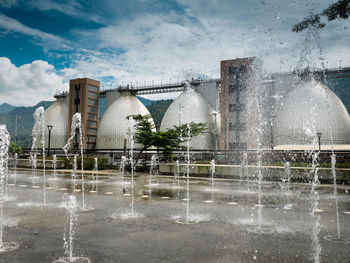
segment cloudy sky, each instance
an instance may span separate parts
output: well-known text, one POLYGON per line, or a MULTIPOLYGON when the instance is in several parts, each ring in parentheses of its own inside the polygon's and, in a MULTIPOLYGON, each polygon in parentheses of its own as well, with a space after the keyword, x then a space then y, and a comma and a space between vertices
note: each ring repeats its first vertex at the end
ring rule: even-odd
MULTIPOLYGON (((305 47, 306 32, 296 33, 291 31, 292 26, 312 12, 320 12, 336 0, 185 0, 102 0, 96 1, 72 0, 68 1, 40 0, 0 0, 0 104, 6 102, 15 105, 33 105, 42 100, 51 100, 55 90, 67 90, 69 78, 86 77, 100 80, 102 88, 106 89, 131 82, 137 85, 183 80, 184 72, 190 70, 195 76, 219 78, 220 60, 251 56, 261 56, 266 72, 286 71, 295 67, 305 47)), ((312 46, 320 45, 322 52, 318 58, 328 67, 350 66, 349 35, 350 29, 349 20, 338 20, 330 23, 320 31, 320 41, 312 46)), ((154 96, 150 98, 161 98, 154 96)))

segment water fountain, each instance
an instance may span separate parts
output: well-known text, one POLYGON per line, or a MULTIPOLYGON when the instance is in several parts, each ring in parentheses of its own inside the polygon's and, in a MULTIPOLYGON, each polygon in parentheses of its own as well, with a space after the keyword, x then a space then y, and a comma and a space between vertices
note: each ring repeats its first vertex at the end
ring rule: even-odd
POLYGON ((98 158, 95 157, 94 160, 93 176, 95 182, 94 183, 95 187, 95 191, 94 188, 89 192, 92 193, 96 193, 98 190, 98 158))
POLYGON ((331 165, 333 181, 333 195, 335 211, 336 223, 337 236, 325 236, 324 239, 334 242, 338 243, 347 244, 349 243, 350 239, 349 237, 345 237, 341 236, 340 226, 339 211, 338 198, 338 194, 336 178, 336 172, 335 168, 336 162, 336 156, 333 150, 332 148, 331 161, 331 165))
POLYGON ((52 262, 55 263, 87 263, 91 262, 89 258, 83 257, 74 257, 74 243, 75 235, 77 231, 78 221, 78 216, 77 212, 78 206, 76 201, 76 197, 73 195, 68 195, 70 196, 64 195, 66 210, 66 219, 63 233, 64 249, 64 253, 65 257, 58 259, 52 262))
POLYGON ((190 156, 190 132, 191 132, 189 123, 187 123, 188 134, 186 145, 186 164, 185 168, 186 182, 186 224, 190 223, 189 218, 190 206, 189 208, 190 200, 190 190, 189 186, 190 174, 190 161, 191 163, 190 156))
POLYGON ((125 166, 127 159, 124 155, 123 157, 122 155, 120 163, 120 167, 119 169, 120 171, 121 183, 122 186, 121 189, 123 195, 125 191, 125 183, 124 179, 125 175, 125 166))
POLYGON ((48 180, 53 180, 55 181, 60 179, 57 177, 57 170, 56 172, 57 166, 57 157, 54 153, 53 158, 53 177, 48 180))
POLYGON ((30 161, 32 168, 32 177, 30 178, 34 179, 38 179, 37 173, 36 168, 37 170, 37 154, 31 154, 30 157, 30 161))
POLYGON ((73 157, 73 168, 71 174, 72 184, 72 188, 73 192, 79 192, 76 190, 80 190, 81 189, 77 189, 76 183, 77 179, 76 180, 77 176, 77 154, 74 154, 73 157))
MULTIPOLYGON (((312 164, 311 175, 313 175, 312 185, 311 192, 311 210, 310 212, 311 218, 315 219, 314 220, 314 224, 312 228, 311 238, 312 240, 312 250, 313 258, 315 263, 319 263, 320 261, 321 245, 320 247, 319 233, 321 229, 320 220, 320 215, 318 214, 320 211, 318 208, 319 198, 319 194, 317 188, 319 182, 318 175, 318 161, 319 153, 314 150, 313 151, 312 156, 312 164)), ((315 135, 315 139, 313 140, 313 150, 315 145, 317 140, 315 135)))
POLYGON ((285 165, 285 171, 283 179, 282 177, 282 182, 290 182, 290 177, 291 173, 290 168, 290 162, 286 162, 285 165))
MULTIPOLYGON (((46 206, 46 165, 45 158, 46 154, 45 153, 45 128, 46 128, 45 124, 44 107, 40 107, 35 110, 35 111, 33 115, 34 119, 34 125, 32 131, 32 143, 31 152, 35 152, 36 153, 38 148, 38 144, 42 149, 42 163, 43 169, 42 167, 43 175, 43 205, 46 206), (40 140, 38 142, 38 136, 40 140)), ((36 156, 36 154, 34 154, 33 163, 33 170, 36 170, 37 161, 36 156)))
POLYGON ((284 173, 281 181, 284 182, 286 182, 286 185, 281 184, 281 187, 284 193, 287 197, 287 204, 282 208, 285 210, 291 210, 293 205, 290 202, 290 194, 291 196, 290 188, 291 170, 290 166, 290 162, 286 162, 284 168, 284 173), (283 189, 286 188, 285 190, 283 189))
POLYGON ((5 201, 5 191, 6 177, 5 173, 7 172, 8 162, 8 149, 10 142, 10 136, 5 125, 0 125, 0 253, 11 251, 16 249, 20 246, 17 243, 13 242, 4 242, 3 239, 4 222, 5 222, 3 213, 3 209, 5 201))
POLYGON ((17 171, 18 159, 18 155, 19 154, 15 153, 14 158, 14 167, 13 180, 13 184, 16 185, 17 181, 17 171))
MULTIPOLYGON (((187 203, 185 203, 186 207, 186 212, 184 217, 175 217, 177 223, 184 224, 192 224, 200 222, 196 220, 190 220, 194 218, 190 218, 190 168, 191 160, 190 149, 191 127, 189 121, 186 124, 187 127, 186 140, 185 165, 184 168, 185 169, 184 176, 186 180, 186 187, 185 189, 186 193, 186 197, 181 199, 187 203)), ((187 80, 185 83, 185 87, 189 93, 189 97, 191 97, 191 94, 194 92, 190 85, 190 84, 187 80)), ((186 114, 189 120, 190 117, 190 113, 188 108, 186 114)))
POLYGON ((246 165, 246 161, 247 161, 245 157, 246 157, 246 153, 243 153, 243 157, 240 165, 240 186, 242 183, 243 177, 246 167, 247 163, 246 165))
MULTIPOLYGON (((156 175, 156 165, 157 167, 156 155, 152 155, 151 159, 149 175, 149 180, 148 187, 149 197, 153 196, 152 195, 152 187, 156 186, 158 185, 157 180, 154 184, 153 181, 153 180, 156 175)), ((144 197, 146 197, 145 195, 144 197)))
MULTIPOLYGON (((241 166, 242 170, 242 174, 244 170, 245 174, 245 177, 247 181, 247 188, 248 192, 250 190, 249 185, 249 179, 248 166, 247 168, 248 162, 248 156, 247 152, 244 152, 243 155, 241 166)), ((243 178, 243 173, 242 176, 243 178)))
POLYGON ((130 146, 129 157, 128 159, 130 163, 130 167, 131 171, 130 170, 131 175, 130 182, 130 187, 131 191, 130 196, 131 194, 130 211, 128 212, 122 213, 121 216, 122 219, 134 219, 136 218, 143 217, 143 215, 134 211, 134 182, 135 171, 134 154, 134 141, 135 125, 135 121, 131 115, 128 119, 129 120, 126 135, 128 142, 129 140, 130 146))
POLYGON ((210 164, 211 164, 210 168, 211 178, 211 198, 210 200, 206 200, 203 202, 209 203, 213 203, 214 201, 213 195, 214 193, 214 182, 215 166, 215 161, 216 160, 212 159, 210 164))
MULTIPOLYGON (((83 211, 88 211, 93 209, 93 208, 89 206, 89 207, 85 205, 85 192, 84 171, 84 161, 83 148, 82 129, 81 114, 79 113, 75 113, 72 118, 71 129, 70 137, 69 138, 66 145, 63 148, 64 151, 67 158, 68 158, 68 152, 71 148, 73 143, 73 140, 76 139, 74 143, 78 143, 77 136, 79 132, 79 136, 80 154, 81 162, 81 181, 82 203, 82 207, 79 209, 83 211)), ((78 191, 75 186, 73 190, 78 191)))
POLYGON ((179 160, 176 160, 175 163, 174 176, 173 185, 173 189, 176 190, 176 199, 179 199, 180 183, 180 169, 179 160))

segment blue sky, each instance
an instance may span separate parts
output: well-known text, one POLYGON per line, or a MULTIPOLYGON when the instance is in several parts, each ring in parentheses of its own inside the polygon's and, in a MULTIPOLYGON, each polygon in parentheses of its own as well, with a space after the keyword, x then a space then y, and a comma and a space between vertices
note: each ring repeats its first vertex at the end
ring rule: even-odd
MULTIPOLYGON (((196 1, 176 0, 172 1, 138 0, 63 1, 43 0, 32 1, 8 0, 0 0, 0 103, 5 102, 16 105, 32 105, 42 100, 51 99, 55 90, 67 90, 69 78, 88 77, 100 80, 103 88, 110 88, 118 84, 132 83, 138 85, 182 80, 186 71, 191 70, 194 76, 219 77, 220 60, 250 56, 261 56, 266 72, 286 71, 295 67, 302 56, 305 45, 317 49, 313 55, 317 60, 316 64, 324 63, 326 67, 350 66, 349 37, 349 20, 333 21, 320 31, 320 41, 308 43, 305 32, 296 34, 291 31, 292 26, 311 12, 320 12, 335 0, 314 0, 310 1, 292 0, 210 0, 196 1), (319 53, 316 43, 322 48, 319 53)), ((163 98, 170 95, 152 95, 151 99, 163 98)))

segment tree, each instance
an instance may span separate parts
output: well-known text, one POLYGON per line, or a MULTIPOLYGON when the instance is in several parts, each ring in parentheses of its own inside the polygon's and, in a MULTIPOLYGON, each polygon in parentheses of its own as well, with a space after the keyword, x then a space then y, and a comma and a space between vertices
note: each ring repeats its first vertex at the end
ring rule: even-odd
POLYGON ((136 122, 134 138, 134 141, 139 144, 143 145, 135 161, 137 162, 141 155, 144 151, 152 146, 162 150, 166 156, 170 156, 175 149, 182 149, 181 144, 185 142, 190 138, 197 136, 203 133, 207 130, 205 123, 196 123, 192 122, 188 124, 183 124, 178 126, 174 126, 172 129, 168 129, 165 131, 155 131, 155 126, 153 122, 151 122, 151 115, 137 115, 131 115, 126 118, 132 117, 136 122))
POLYGON ((9 146, 8 153, 9 151, 10 155, 14 155, 15 153, 19 154, 22 154, 22 147, 18 146, 15 142, 12 142, 9 146))
POLYGON ((328 21, 331 21, 339 18, 346 19, 349 17, 350 13, 350 0, 339 0, 339 1, 331 5, 321 13, 314 15, 312 14, 299 23, 293 26, 292 31, 297 32, 302 31, 311 26, 317 28, 321 28, 325 27, 325 23, 321 23, 321 17, 325 15, 328 19, 328 21))

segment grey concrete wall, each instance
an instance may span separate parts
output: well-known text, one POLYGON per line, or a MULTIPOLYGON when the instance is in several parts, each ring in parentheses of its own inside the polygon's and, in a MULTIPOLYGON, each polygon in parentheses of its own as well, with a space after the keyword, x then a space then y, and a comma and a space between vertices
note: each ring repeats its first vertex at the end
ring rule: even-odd
MULTIPOLYGON (((215 170, 215 178, 240 179, 247 180, 245 179, 253 180, 258 178, 258 170, 256 166, 249 166, 245 169, 241 169, 241 167, 237 165, 216 165, 215 170)), ((284 178, 286 178, 284 167, 264 166, 262 169, 263 180, 268 181, 272 180, 276 181, 280 181, 284 178)), ((311 168, 301 168, 291 167, 291 181, 296 181, 307 182, 312 180, 311 172, 311 168)), ((210 164, 192 164, 190 170, 190 175, 193 176, 207 177, 211 176, 210 171, 210 164)), ((330 168, 319 168, 318 174, 320 182, 325 183, 333 183, 333 177, 330 168)), ((336 169, 337 179, 338 183, 350 184, 350 169, 336 169)), ((159 174, 175 174, 175 164, 159 164, 159 174)), ((185 171, 185 164, 180 164, 180 172, 182 175, 185 171)))
MULTIPOLYGON (((17 167, 26 168, 31 168, 32 166, 29 161, 29 159, 18 159, 17 163, 17 167)), ((45 163, 46 168, 49 169, 53 169, 53 161, 51 160, 46 160, 45 163)), ((60 160, 57 160, 56 165, 56 169, 60 169, 64 168, 64 162, 60 160)), ((43 161, 39 159, 38 161, 37 159, 37 168, 43 168, 43 161)), ((11 166, 12 160, 10 160, 10 168, 12 168, 12 164, 11 166)))

